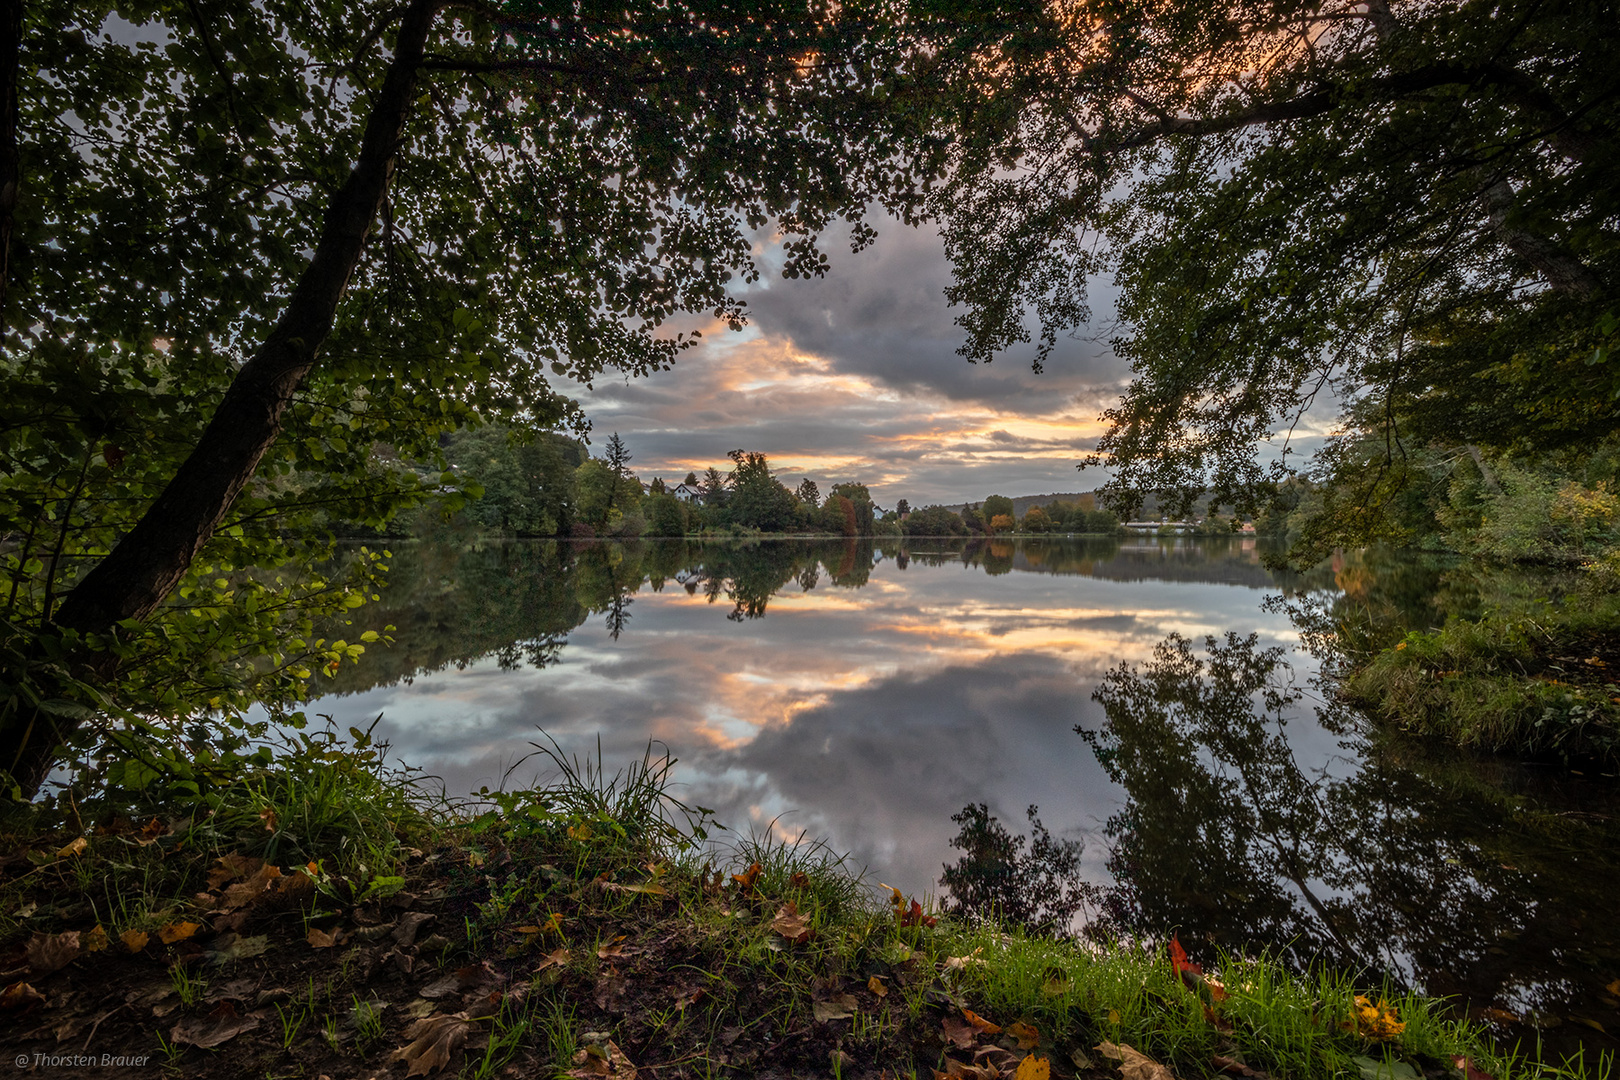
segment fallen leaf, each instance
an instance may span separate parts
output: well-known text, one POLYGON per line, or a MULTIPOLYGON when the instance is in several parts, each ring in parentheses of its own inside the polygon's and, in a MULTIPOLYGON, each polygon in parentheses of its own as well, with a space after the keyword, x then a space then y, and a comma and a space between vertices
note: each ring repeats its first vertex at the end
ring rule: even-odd
POLYGON ((637 1069, 614 1042, 607 1041, 602 1043, 592 1043, 576 1052, 572 1061, 575 1067, 568 1074, 580 1080, 593 1080, 600 1077, 607 1077, 613 1080, 632 1080, 637 1074, 637 1069))
POLYGON ((899 923, 900 927, 919 926, 931 928, 937 925, 938 919, 924 914, 922 905, 914 898, 910 904, 910 908, 899 915, 899 923))
POLYGON ((1015 1075, 1015 1080, 1050 1080, 1051 1070, 1049 1061, 1037 1058, 1033 1055, 1028 1055, 1018 1065, 1015 1075))
POLYGON ((158 818, 154 817, 146 824, 135 838, 139 845, 146 846, 156 843, 158 839, 170 832, 169 828, 162 822, 158 818))
POLYGON ((102 926, 98 925, 82 935, 81 944, 84 952, 96 952, 106 949, 109 943, 108 935, 102 926))
POLYGON ((343 937, 343 931, 341 927, 335 928, 330 932, 323 931, 312 926, 305 937, 311 947, 317 949, 332 948, 339 944, 343 937))
POLYGON ((801 871, 791 874, 789 881, 790 887, 798 889, 808 889, 811 883, 808 875, 801 871))
POLYGON ((406 1006, 405 1013, 414 1019, 419 1019, 430 1015, 437 1006, 434 1002, 422 998, 418 998, 406 1006))
POLYGON ((1421 1080, 1421 1074, 1409 1063, 1398 1061, 1386 1061, 1358 1055, 1352 1058, 1352 1062, 1357 1066, 1364 1080, 1421 1080))
POLYGON ((438 999, 462 992, 478 984, 495 985, 505 980, 485 963, 467 965, 430 983, 418 991, 419 996, 430 999, 438 999))
POLYGON ((616 1012, 623 1011, 621 1007, 627 988, 627 980, 616 968, 610 967, 598 977, 593 992, 593 999, 603 1012, 616 1012))
POLYGON ((138 953, 144 948, 149 939, 148 933, 142 931, 131 929, 120 934, 119 938, 129 952, 138 953))
POLYGON ((409 912, 401 916, 390 936, 393 942, 399 947, 407 948, 414 944, 421 927, 435 918, 434 913, 422 912, 409 912))
POLYGON ((1191 962, 1183 947, 1180 943, 1177 935, 1173 935, 1169 948, 1169 952, 1174 972, 1180 977, 1186 974, 1199 975, 1203 974, 1201 966, 1191 962))
POLYGON ((406 1033, 413 1041, 393 1052, 389 1059, 404 1061, 409 1065, 406 1077, 431 1075, 446 1067, 455 1053, 464 1045, 474 1025, 463 1013, 440 1016, 431 1016, 416 1020, 407 1029, 406 1033))
POLYGON ((756 882, 762 870, 761 863, 753 862, 748 869, 741 874, 733 874, 732 879, 744 893, 753 890, 756 882))
POLYGON ((282 876, 280 869, 272 864, 266 864, 261 866, 245 880, 232 885, 225 889, 218 902, 218 910, 226 912, 236 911, 256 901, 271 885, 274 881, 282 876))
POLYGON ((880 998, 887 996, 888 990, 881 977, 875 975, 869 978, 868 987, 869 992, 880 998))
POLYGON ((976 1029, 985 1034, 991 1035, 998 1034, 1002 1031, 1001 1027, 979 1016, 970 1010, 962 1009, 963 1018, 976 1029))
POLYGON ((268 935, 242 937, 235 934, 226 934, 217 939, 207 954, 212 963, 220 964, 264 955, 268 948, 268 935))
POLYGON ((1045 971, 1042 987, 1043 993, 1049 996, 1061 996, 1067 993, 1070 987, 1070 978, 1064 969, 1056 967, 1050 967, 1045 971))
POLYGON ((823 1000, 813 1001, 812 1006, 813 1015, 816 1021, 823 1022, 852 1018, 858 1005, 853 995, 845 993, 832 996, 823 1000))
POLYGON ((77 856, 83 853, 88 847, 88 840, 81 836, 76 839, 56 852, 56 859, 62 859, 77 856))
POLYGON ((1616 996, 1620 996, 1620 979, 1616 979, 1605 987, 1606 991, 1612 995, 1616 996))
POLYGON ((992 1065, 973 1065, 947 1058, 945 1071, 935 1070, 934 1074, 935 1080, 999 1080, 1001 1071, 992 1065))
POLYGON ((1110 1009, 1107 1015, 1108 1021, 1111 1026, 1118 1027, 1122 1021, 1121 1016, 1117 1009, 1110 1009))
POLYGON ((1467 1056, 1457 1056, 1452 1059, 1453 1065, 1464 1074, 1465 1080, 1495 1080, 1491 1075, 1476 1067, 1467 1056))
POLYGON ((1212 1063, 1218 1071, 1257 1080, 1264 1078, 1266 1074, 1249 1066, 1236 1058, 1217 1054, 1212 1056, 1212 1063))
POLYGON ((624 940, 622 935, 613 939, 609 943, 599 946, 597 950, 598 959, 613 961, 627 958, 635 951, 633 946, 626 946, 619 943, 624 940))
POLYGON ((811 934, 810 925, 805 916, 799 914, 795 902, 789 901, 781 907, 771 925, 773 931, 789 941, 799 945, 807 941, 811 934))
POLYGON ((27 944, 25 954, 28 965, 35 975, 47 975, 61 969, 78 957, 81 952, 80 931, 67 931, 57 934, 35 933, 27 944))
POLYGON ((536 974, 553 966, 562 966, 567 964, 571 958, 569 950, 565 948, 558 948, 541 959, 533 970, 536 974))
POLYGON ((243 1015, 238 1012, 233 1002, 226 1001, 205 1016, 183 1019, 170 1032, 170 1042, 208 1048, 218 1046, 244 1032, 259 1027, 261 1017, 254 1013, 243 1015))
POLYGON ((21 980, 7 986, 0 994, 0 1008, 11 1009, 21 1009, 44 1003, 45 997, 30 984, 21 980))
POLYGON ((216 859, 216 866, 209 871, 208 876, 209 888, 216 890, 222 887, 226 882, 249 876, 263 865, 262 860, 235 853, 231 853, 216 859))
POLYGON ((974 1045, 980 1033, 973 1025, 951 1014, 942 1020, 942 1028, 945 1038, 960 1049, 969 1049, 974 1045))
POLYGON ((1405 1023, 1398 1020, 1396 1010, 1381 998, 1375 1005, 1367 997, 1356 995, 1351 1019, 1359 1033, 1365 1037, 1377 1040, 1393 1039, 1404 1031, 1405 1023))
POLYGON ((686 990, 676 996, 674 1000, 676 1010, 682 1010, 694 1003, 705 994, 705 990, 699 987, 686 990))
POLYGON ((265 830, 272 833, 276 832, 278 827, 278 816, 276 812, 273 808, 266 807, 260 811, 259 816, 264 825, 265 830))
POLYGON ((1098 1044, 1095 1048, 1105 1056, 1119 1063, 1119 1068, 1123 1080, 1176 1080, 1167 1067, 1154 1061, 1128 1045, 1105 1041, 1098 1044))
POLYGON ((1034 1025, 1021 1021, 1015 1021, 1006 1027, 1006 1033, 1017 1041, 1017 1049, 1027 1051, 1033 1049, 1038 1045, 1040 1037, 1039 1031, 1034 1025))
POLYGON ((159 940, 167 946, 193 937, 201 927, 199 923, 184 920, 161 927, 158 932, 159 940))

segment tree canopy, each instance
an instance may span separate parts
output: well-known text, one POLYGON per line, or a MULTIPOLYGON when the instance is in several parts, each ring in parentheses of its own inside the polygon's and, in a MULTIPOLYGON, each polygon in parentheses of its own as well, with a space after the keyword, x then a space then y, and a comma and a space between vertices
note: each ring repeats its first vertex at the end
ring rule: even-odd
MULTIPOLYGON (((856 220, 871 202, 913 206, 926 160, 894 151, 911 120, 891 103, 900 43, 880 5, 805 0, 596 3, 251 3, 245 2, 40 3, 26 6, 18 81, 15 204, 6 203, 7 271, 3 491, 10 596, 7 617, 26 634, 52 634, 101 681, 162 634, 166 598, 232 568, 312 558, 277 546, 291 519, 311 506, 378 523, 441 479, 377 461, 437 461, 441 435, 477 419, 520 419, 536 427, 579 419, 547 383, 552 372, 587 383, 605 369, 637 374, 669 366, 693 336, 667 330, 671 316, 695 312, 737 327, 745 314, 727 284, 759 275, 751 237, 769 222, 787 236, 787 275, 822 272, 815 235, 838 215, 856 220)), ((0 764, 31 791, 81 711, 37 714, 39 665, 0 703, 0 764)), ((126 704, 147 713, 177 715, 218 697, 171 682, 126 704)), ((245 602, 246 593, 222 576, 207 598, 214 614, 245 602)))
POLYGON ((1620 12, 1607 0, 1473 0, 1207 4, 1177 0, 1158 5, 1055 4, 991 49, 941 57, 962 93, 952 178, 932 204, 945 222, 968 358, 985 361, 1028 337, 1026 313, 1038 320, 1037 366, 1063 333, 1087 322, 1086 278, 1111 271, 1120 291, 1115 349, 1135 373, 1091 462, 1115 467, 1111 490, 1123 510, 1145 491, 1185 502, 1210 485, 1219 501, 1246 505, 1284 470, 1262 468, 1256 446, 1315 406, 1355 405, 1354 423, 1376 425, 1396 454, 1403 438, 1439 438, 1498 447, 1574 445, 1610 434, 1620 418, 1613 291, 1620 260, 1618 120, 1620 12))

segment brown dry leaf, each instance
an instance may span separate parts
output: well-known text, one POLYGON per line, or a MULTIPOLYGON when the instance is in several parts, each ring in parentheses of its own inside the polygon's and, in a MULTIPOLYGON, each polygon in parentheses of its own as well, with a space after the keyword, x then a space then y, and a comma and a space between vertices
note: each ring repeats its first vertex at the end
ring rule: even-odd
POLYGON ((889 992, 881 977, 875 975, 869 978, 868 986, 868 990, 876 996, 883 999, 889 992))
POLYGON ((259 814, 260 819, 264 822, 264 827, 266 831, 274 833, 277 829, 278 825, 278 817, 274 809, 268 807, 261 810, 259 814))
POLYGON ((701 998, 706 992, 702 987, 685 990, 677 995, 674 1000, 674 1005, 677 1010, 683 1010, 701 998))
POLYGON ((603 974, 599 976, 594 989, 593 998, 599 1009, 605 1012, 622 1012, 622 1003, 627 990, 627 980, 616 969, 610 966, 603 974))
POLYGON ((430 983, 419 991, 420 996, 430 999, 437 999, 461 992, 478 984, 494 986, 504 981, 504 977, 492 970, 485 961, 478 964, 467 965, 430 983))
POLYGON ((390 937, 396 945, 407 948, 413 945, 422 926, 436 917, 433 913, 423 912, 407 912, 401 916, 390 937))
POLYGON ((1122 1080, 1176 1080, 1168 1067, 1154 1061, 1128 1045, 1105 1041, 1098 1044, 1095 1048, 1105 1056, 1119 1063, 1122 1080))
POLYGON ((419 998, 408 1004, 404 1010, 405 1014, 415 1019, 423 1018, 431 1014, 437 1007, 435 1003, 426 999, 419 998))
POLYGON ((832 996, 823 1000, 817 1000, 812 1003, 814 1019, 820 1023, 840 1019, 852 1018, 858 1005, 853 995, 845 993, 832 996))
POLYGON ((158 839, 170 832, 169 828, 162 822, 155 817, 146 824, 135 838, 138 844, 146 846, 156 843, 158 839))
POLYGON ((54 935, 35 933, 27 944, 25 956, 29 967, 35 975, 47 975, 61 969, 78 957, 82 951, 79 931, 68 931, 54 935))
POLYGON ((21 1009, 41 1004, 46 1000, 44 995, 27 982, 18 981, 6 987, 0 994, 0 1008, 11 1009, 21 1009))
POLYGON ((1050 1080, 1051 1070, 1049 1061, 1028 1055, 1019 1064, 1016 1071, 1014 1080, 1050 1080))
POLYGON ((994 1065, 973 1065, 947 1058, 945 1071, 934 1071, 935 1080, 1000 1080, 1000 1072, 994 1065))
POLYGON ((1054 966, 1048 968, 1044 974, 1042 988, 1043 993, 1049 996, 1061 996, 1067 993, 1070 987, 1070 980, 1067 971, 1059 967, 1054 966))
POLYGON ((223 935, 212 944, 206 952, 212 962, 218 964, 261 956, 268 950, 268 934, 244 938, 234 933, 223 935))
POLYGON ((464 1045, 474 1025, 462 1012, 441 1016, 431 1016, 414 1021, 405 1033, 414 1040, 390 1054, 391 1059, 405 1061, 409 1066, 406 1076, 428 1076, 448 1066, 452 1056, 464 1045))
POLYGON ((803 889, 810 887, 810 879, 806 873, 800 871, 794 873, 790 876, 789 883, 792 888, 803 889))
POLYGON ((946 1016, 942 1022, 942 1029, 946 1039, 959 1048, 967 1049, 972 1047, 979 1035, 979 1031, 969 1023, 955 1016, 946 1016))
POLYGON ((282 876, 280 868, 272 864, 261 865, 248 879, 232 885, 224 891, 218 902, 218 910, 229 912, 238 910, 257 900, 270 887, 271 883, 282 876))
POLYGON ((102 926, 98 925, 82 935, 81 944, 84 952, 96 952, 106 949, 109 943, 108 935, 102 926))
POLYGON ((1034 1048, 1038 1045, 1040 1037, 1039 1031, 1034 1025, 1021 1021, 1015 1021, 1007 1026, 1006 1033, 1016 1041, 1019 1050, 1027 1051, 1034 1048))
POLYGON ((596 954, 599 959, 613 961, 625 959, 633 953, 633 947, 620 944, 624 939, 624 935, 620 935, 604 945, 599 946, 596 954))
POLYGON ((188 939, 194 936, 201 927, 199 923, 183 920, 160 927, 158 931, 159 940, 166 945, 171 945, 188 939))
POLYGON ((1217 1054, 1212 1056, 1212 1063, 1218 1071, 1235 1075, 1253 1078, 1264 1077, 1264 1073, 1253 1069, 1246 1064, 1232 1057, 1217 1054))
POLYGON ((76 839, 56 852, 56 859, 62 859, 77 856, 83 853, 88 847, 88 840, 81 836, 76 839))
POLYGON ((339 944, 344 936, 342 928, 334 928, 330 933, 311 927, 306 936, 307 943, 314 949, 332 948, 339 944))
POLYGON ((789 941, 799 945, 809 940, 811 932, 808 920, 799 913, 794 902, 790 901, 782 905, 770 926, 773 931, 789 941))
POLYGON ((732 879, 744 893, 752 890, 762 870, 761 863, 753 862, 748 869, 741 874, 733 874, 732 879))
POLYGON ((129 929, 120 934, 119 938, 129 952, 138 953, 144 948, 149 939, 149 935, 143 931, 129 929))
POLYGON ((571 954, 567 948, 558 948, 542 958, 532 972, 536 974, 550 967, 567 965, 571 958, 571 954))
POLYGON ((634 1080, 638 1070, 615 1043, 608 1041, 601 1044, 592 1044, 576 1052, 573 1059, 574 1066, 569 1075, 580 1080, 594 1080, 603 1076, 615 1080, 634 1080))
POLYGON ((170 1032, 170 1038, 173 1043, 194 1045, 205 1048, 218 1046, 244 1032, 258 1027, 262 1018, 258 1014, 252 1013, 245 1015, 239 1014, 233 1002, 226 1001, 205 1016, 188 1018, 178 1022, 170 1032))
POLYGON ((262 860, 237 853, 231 853, 219 858, 215 867, 208 872, 209 888, 217 890, 227 882, 250 875, 263 865, 262 860))

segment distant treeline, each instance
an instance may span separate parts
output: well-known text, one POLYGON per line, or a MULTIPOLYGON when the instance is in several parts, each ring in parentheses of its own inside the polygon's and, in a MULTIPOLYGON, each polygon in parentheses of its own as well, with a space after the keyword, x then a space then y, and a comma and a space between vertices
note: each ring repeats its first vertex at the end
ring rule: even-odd
POLYGON ((904 498, 893 508, 879 508, 863 482, 834 483, 825 494, 808 477, 791 489, 777 477, 763 453, 732 450, 729 470, 713 466, 678 479, 655 477, 645 481, 630 468, 632 457, 617 433, 609 438, 600 457, 593 457, 581 441, 551 432, 529 432, 492 425, 456 433, 443 449, 460 487, 474 497, 450 511, 442 506, 419 517, 416 532, 431 531, 446 522, 516 536, 619 537, 775 533, 856 536, 976 536, 1027 533, 1115 534, 1122 526, 1117 516, 1099 507, 1090 493, 1020 510, 1013 499, 998 495, 958 509, 935 505, 913 510, 904 498))

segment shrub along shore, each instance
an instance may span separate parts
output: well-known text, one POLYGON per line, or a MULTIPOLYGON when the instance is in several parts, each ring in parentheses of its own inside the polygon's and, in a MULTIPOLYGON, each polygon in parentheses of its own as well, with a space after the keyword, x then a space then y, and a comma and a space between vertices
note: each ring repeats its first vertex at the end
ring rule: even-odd
POLYGON ((1167 1079, 1204 1077, 1507 1080, 1528 1076, 1609 1077, 1609 1060, 1550 1063, 1504 1052, 1433 999, 1384 993, 1326 970, 1301 977, 1264 958, 1212 957, 1206 975, 1173 942, 1054 940, 981 920, 952 920, 889 888, 874 888, 822 844, 734 838, 669 794, 669 760, 651 756, 612 776, 548 749, 558 779, 545 788, 488 794, 470 805, 427 796, 418 779, 390 772, 363 736, 352 743, 301 737, 295 753, 202 775, 151 777, 138 793, 106 785, 7 810, 0 884, 4 1051, 39 1065, 96 1059, 99 1075, 272 1076, 788 1076, 1167 1079))

